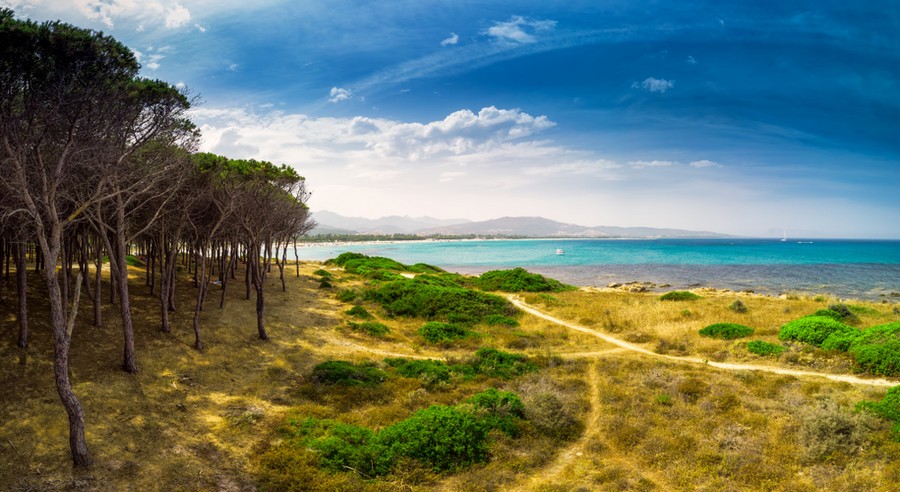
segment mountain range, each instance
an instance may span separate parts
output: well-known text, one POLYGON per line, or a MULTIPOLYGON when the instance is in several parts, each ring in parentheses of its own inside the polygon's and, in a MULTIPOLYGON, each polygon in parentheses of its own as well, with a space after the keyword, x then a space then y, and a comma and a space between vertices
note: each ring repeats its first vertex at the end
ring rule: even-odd
POLYGON ((311 231, 309 235, 332 234, 411 234, 424 236, 441 235, 463 236, 467 235, 486 236, 551 237, 616 238, 655 238, 700 237, 705 238, 728 237, 728 235, 706 231, 695 231, 665 228, 598 226, 591 227, 560 222, 541 217, 505 217, 483 221, 472 221, 464 219, 438 219, 431 217, 388 216, 377 219, 370 219, 358 217, 347 217, 328 211, 313 212, 313 217, 318 223, 317 227, 311 231))

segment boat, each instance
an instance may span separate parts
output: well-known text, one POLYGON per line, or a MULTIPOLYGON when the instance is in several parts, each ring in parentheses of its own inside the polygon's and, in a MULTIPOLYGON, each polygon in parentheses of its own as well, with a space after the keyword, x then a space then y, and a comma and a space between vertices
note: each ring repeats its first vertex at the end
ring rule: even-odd
POLYGON ((556 249, 556 254, 559 255, 564 255, 565 253, 566 252, 562 249, 556 249))
POLYGON ((783 237, 779 240, 782 242, 787 242, 786 231, 783 231, 783 237))

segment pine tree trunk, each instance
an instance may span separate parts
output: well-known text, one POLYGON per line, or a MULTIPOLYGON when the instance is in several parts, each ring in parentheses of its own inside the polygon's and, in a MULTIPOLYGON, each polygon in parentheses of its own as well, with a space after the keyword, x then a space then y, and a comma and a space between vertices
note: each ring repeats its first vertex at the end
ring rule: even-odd
POLYGON ((28 344, 27 298, 27 270, 24 244, 17 243, 15 253, 16 270, 18 301, 18 322, 19 326, 18 347, 25 348, 28 344))

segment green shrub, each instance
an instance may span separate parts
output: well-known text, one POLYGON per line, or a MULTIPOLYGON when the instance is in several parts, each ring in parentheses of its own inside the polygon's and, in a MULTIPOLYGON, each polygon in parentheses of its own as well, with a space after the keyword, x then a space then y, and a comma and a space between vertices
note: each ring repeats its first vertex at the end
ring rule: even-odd
POLYGON ((826 350, 847 351, 855 340, 861 335, 861 331, 854 329, 852 330, 835 332, 828 336, 821 345, 821 348, 826 350))
POLYGON ((753 333, 753 329, 744 325, 732 323, 717 323, 705 327, 698 332, 702 336, 712 338, 717 338, 729 340, 745 337, 750 335, 753 333))
POLYGON ((493 377, 508 378, 537 370, 537 366, 530 362, 526 356, 522 355, 505 352, 489 347, 482 347, 476 351, 475 358, 469 363, 477 373, 493 377))
POLYGON ((746 305, 739 299, 733 302, 729 307, 730 310, 737 313, 745 313, 749 311, 746 305))
POLYGON ((750 352, 760 356, 779 355, 786 350, 783 346, 760 340, 753 340, 755 341, 748 342, 746 348, 750 352))
POLYGON ((319 287, 321 289, 331 288, 333 287, 329 280, 327 278, 323 278, 320 280, 319 287))
POLYGON ((343 266, 350 260, 366 258, 368 257, 364 254, 352 252, 346 252, 339 255, 338 257, 331 259, 325 261, 325 264, 334 264, 339 266, 343 266))
POLYGON ((423 318, 427 320, 440 321, 465 325, 477 324, 490 315, 513 316, 517 311, 508 300, 498 296, 460 287, 443 287, 411 279, 402 279, 386 283, 379 287, 366 292, 366 298, 382 305, 390 315, 423 318))
POLYGON ((851 345, 849 351, 855 358, 858 371, 879 375, 890 376, 895 376, 900 375, 900 340, 894 339, 879 344, 851 345))
POLYGON ((844 317, 839 313, 830 309, 820 309, 815 312, 807 317, 812 317, 816 316, 823 317, 827 317, 832 319, 836 321, 841 321, 844 317))
POLYGON ((306 443, 309 448, 317 452, 320 466, 333 471, 342 471, 353 470, 363 476, 369 477, 383 475, 389 472, 393 466, 393 458, 387 448, 376 441, 374 432, 367 428, 338 422, 330 420, 317 421, 323 429, 319 431, 320 437, 309 439, 306 443))
POLYGON ((318 269, 312 274, 325 278, 331 278, 333 277, 332 273, 326 270, 322 269, 318 269))
POLYGON ((340 301, 348 303, 354 301, 358 295, 356 291, 351 289, 344 289, 338 293, 338 298, 340 301))
POLYGON ((494 388, 490 388, 469 398, 466 402, 473 405, 476 410, 476 414, 484 420, 491 429, 497 429, 512 437, 517 437, 519 432, 516 419, 525 418, 525 408, 520 398, 514 393, 507 391, 501 391, 494 388))
POLYGON ((530 273, 522 268, 516 268, 509 270, 496 270, 483 273, 475 282, 477 287, 486 291, 521 292, 556 292, 576 289, 571 286, 563 284, 553 279, 549 279, 539 274, 530 273))
POLYGON ((519 326, 519 322, 516 320, 507 316, 500 315, 494 314, 495 315, 490 315, 484 318, 484 323, 491 326, 500 325, 511 327, 515 327, 519 326))
POLYGON ((795 340, 808 343, 819 346, 831 335, 837 333, 844 333, 856 330, 829 317, 821 316, 811 316, 798 319, 785 324, 779 331, 779 340, 795 340))
POLYGON ((894 422, 893 431, 895 440, 900 441, 900 386, 894 386, 888 390, 884 398, 880 401, 875 402, 867 401, 860 402, 856 405, 856 409, 860 411, 865 411, 894 422))
POLYGON ((660 300, 665 301, 684 301, 697 300, 703 298, 698 295, 688 291, 671 291, 659 297, 660 300))
POLYGON ((854 344, 859 346, 885 343, 894 340, 900 340, 900 321, 874 326, 861 331, 856 339, 854 344))
POLYGON ((487 441, 489 425, 471 413, 465 412, 453 407, 435 405, 426 409, 420 410, 408 418, 384 429, 378 433, 377 438, 379 443, 387 448, 391 455, 402 456, 418 460, 439 472, 453 471, 474 463, 487 461, 488 455, 487 441))
POLYGON ((322 362, 315 366, 312 371, 312 381, 316 383, 331 385, 356 386, 372 386, 382 382, 386 379, 386 374, 372 364, 354 364, 350 362, 338 360, 322 362))
POLYGON ((361 323, 348 322, 349 327, 355 331, 361 331, 373 336, 380 337, 385 335, 390 332, 390 329, 385 325, 379 322, 370 321, 361 323))
POLYGON ((465 365, 449 365, 439 360, 427 359, 414 360, 416 359, 389 358, 385 360, 387 365, 395 369, 401 376, 409 378, 417 378, 426 379, 432 382, 449 382, 454 376, 459 375, 467 378, 475 375, 475 371, 471 366, 465 365))
POLYGON ((451 343, 457 340, 471 336, 472 332, 456 324, 432 321, 424 324, 418 331, 419 335, 425 338, 428 342, 436 344, 441 343, 451 343))
POLYGON ((365 307, 361 306, 355 306, 350 309, 346 311, 346 314, 361 319, 370 320, 375 318, 365 307))

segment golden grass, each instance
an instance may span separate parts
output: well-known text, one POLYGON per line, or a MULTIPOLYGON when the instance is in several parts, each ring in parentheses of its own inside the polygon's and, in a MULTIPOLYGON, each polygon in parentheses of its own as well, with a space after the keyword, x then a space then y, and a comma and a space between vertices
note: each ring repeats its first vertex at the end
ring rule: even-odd
MULTIPOLYGON (((178 312, 172 314, 172 334, 158 332, 158 303, 148 295, 136 268, 132 288, 139 374, 121 372, 121 337, 117 307, 104 304, 104 328, 91 327, 89 299, 83 299, 72 349, 71 371, 75 391, 85 408, 88 442, 96 465, 87 471, 73 471, 67 445, 67 422, 52 381, 52 347, 38 275, 30 274, 31 346, 24 352, 15 346, 16 325, 10 284, 0 307, 0 457, 0 485, 9 490, 250 490, 256 487, 261 455, 280 440, 276 429, 289 414, 331 418, 379 429, 432 404, 454 405, 490 384, 519 393, 528 405, 544 394, 555 394, 584 432, 560 439, 527 430, 520 439, 495 436, 491 461, 445 477, 411 465, 375 483, 310 469, 309 488, 491 490, 887 490, 900 480, 900 445, 890 439, 888 424, 852 413, 855 401, 880 399, 885 389, 754 372, 733 372, 663 360, 623 351, 594 337, 524 314, 518 327, 477 327, 480 337, 445 346, 428 345, 416 332, 425 320, 390 319, 372 305, 365 306, 392 330, 382 339, 348 329, 347 304, 336 300, 336 292, 362 281, 335 271, 334 289, 321 289, 312 272, 323 266, 305 262, 300 279, 289 269, 287 293, 273 276, 267 289, 268 343, 256 339, 254 302, 245 300, 242 281, 231 284, 225 310, 218 310, 214 290, 201 317, 205 352, 194 351, 191 323, 194 290, 187 280, 178 284, 178 312), (375 388, 338 389, 314 385, 307 379, 313 365, 331 359, 378 362, 388 355, 461 359, 483 345, 529 354, 545 362, 543 370, 508 381, 483 379, 428 387, 417 379, 392 378, 375 388), (832 433, 830 421, 846 424, 832 433)), ((776 342, 780 325, 829 304, 812 298, 775 299, 756 295, 705 291, 700 301, 660 302, 654 294, 576 291, 553 294, 555 301, 528 295, 525 300, 556 316, 622 338, 655 351, 721 360, 846 372, 850 364, 845 356, 795 346, 779 358, 765 359, 749 354, 742 346, 749 338, 776 342), (736 322, 755 328, 755 335, 742 341, 709 340, 698 336, 698 329, 715 322, 736 322), (743 315, 727 307, 739 297, 750 310, 743 315)), ((863 327, 899 319, 887 305, 860 303, 874 310, 861 316, 863 327)))

